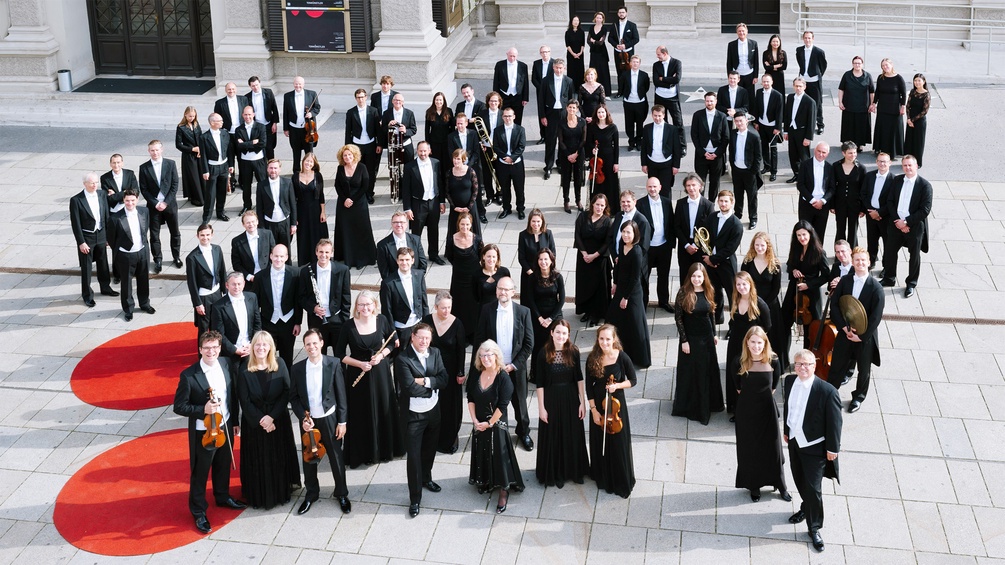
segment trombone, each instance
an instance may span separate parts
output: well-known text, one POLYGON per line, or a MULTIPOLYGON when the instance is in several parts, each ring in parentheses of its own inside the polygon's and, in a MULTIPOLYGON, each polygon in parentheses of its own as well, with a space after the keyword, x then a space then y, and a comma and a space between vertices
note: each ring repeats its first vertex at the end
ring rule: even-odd
POLYGON ((398 128, 399 124, 396 122, 388 126, 388 143, 387 148, 389 153, 388 160, 390 187, 390 195, 392 203, 400 201, 400 185, 403 174, 403 162, 404 144, 403 135, 398 128))
POLYGON ((496 175, 493 164, 497 160, 497 156, 492 146, 492 141, 484 121, 480 116, 476 116, 471 119, 471 123, 474 124, 475 129, 481 142, 480 147, 483 155, 486 161, 487 167, 495 185, 495 189, 498 193, 502 193, 501 184, 496 175))
POLYGON ((706 227, 697 227, 695 230, 694 243, 705 255, 712 255, 712 248, 710 244, 710 234, 706 227))

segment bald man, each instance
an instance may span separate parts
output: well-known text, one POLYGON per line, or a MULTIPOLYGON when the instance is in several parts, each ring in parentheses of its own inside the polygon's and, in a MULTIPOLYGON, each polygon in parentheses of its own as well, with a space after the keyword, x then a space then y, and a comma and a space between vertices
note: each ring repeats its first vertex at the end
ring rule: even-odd
POLYGON ((70 198, 69 208, 71 227, 77 246, 77 255, 81 270, 82 299, 86 306, 92 307, 96 305, 91 285, 92 263, 96 263, 98 280, 102 295, 113 296, 120 295, 110 287, 110 273, 106 257, 106 227, 109 211, 106 192, 99 190, 100 184, 99 176, 93 172, 88 172, 83 179, 84 190, 70 198))
POLYGON ((298 76, 294 78, 293 90, 284 94, 283 125, 284 135, 288 138, 293 154, 293 174, 299 173, 301 167, 302 153, 307 152, 313 152, 313 144, 305 142, 305 123, 307 119, 316 118, 321 109, 316 91, 304 89, 305 83, 303 77, 298 76))

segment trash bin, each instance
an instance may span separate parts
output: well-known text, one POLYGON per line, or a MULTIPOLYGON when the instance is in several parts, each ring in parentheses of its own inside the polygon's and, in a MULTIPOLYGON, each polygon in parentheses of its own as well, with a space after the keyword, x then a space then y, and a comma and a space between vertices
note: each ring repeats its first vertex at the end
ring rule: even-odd
POLYGON ((60 92, 69 92, 73 90, 72 82, 71 71, 67 69, 62 69, 57 71, 58 77, 58 88, 60 92))

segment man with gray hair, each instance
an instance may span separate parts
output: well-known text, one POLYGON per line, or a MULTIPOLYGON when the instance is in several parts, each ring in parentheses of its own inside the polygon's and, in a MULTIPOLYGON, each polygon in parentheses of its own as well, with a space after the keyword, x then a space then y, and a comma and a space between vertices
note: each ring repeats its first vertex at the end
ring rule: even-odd
POLYGON ((231 360, 230 366, 232 373, 236 374, 247 365, 247 360, 251 352, 251 339, 258 331, 262 330, 261 315, 256 295, 250 292, 244 293, 245 283, 243 272, 231 271, 227 276, 226 285, 227 295, 215 302, 211 308, 210 327, 222 335, 221 354, 231 360))
POLYGON ((95 307, 94 295, 91 286, 92 263, 97 263, 97 274, 101 295, 118 296, 118 292, 110 287, 110 273, 106 256, 106 238, 109 209, 106 192, 98 190, 100 183, 99 176, 92 171, 83 176, 84 190, 70 198, 69 208, 71 227, 77 246, 77 256, 81 271, 82 300, 87 307, 95 307))

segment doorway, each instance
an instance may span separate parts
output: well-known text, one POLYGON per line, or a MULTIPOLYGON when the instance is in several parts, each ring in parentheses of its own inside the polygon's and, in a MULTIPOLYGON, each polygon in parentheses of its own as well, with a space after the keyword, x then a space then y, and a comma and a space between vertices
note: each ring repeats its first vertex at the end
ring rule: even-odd
POLYGON ((721 33, 734 33, 737 24, 742 22, 747 24, 750 34, 768 34, 779 33, 780 11, 780 0, 721 0, 721 33))

